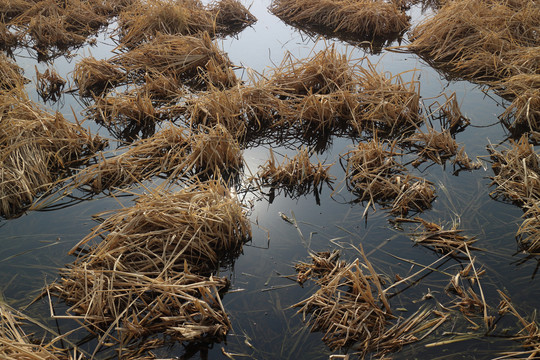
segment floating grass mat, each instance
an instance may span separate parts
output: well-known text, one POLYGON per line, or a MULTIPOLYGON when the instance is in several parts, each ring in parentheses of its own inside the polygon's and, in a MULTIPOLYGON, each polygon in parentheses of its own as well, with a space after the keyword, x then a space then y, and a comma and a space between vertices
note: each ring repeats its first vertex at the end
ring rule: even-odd
POLYGON ((441 64, 456 73, 470 79, 500 79, 524 73, 533 74, 538 73, 538 51, 539 41, 535 33, 540 26, 540 10, 535 1, 512 1, 492 0, 484 1, 458 0, 445 3, 436 14, 419 25, 411 32, 411 43, 408 48, 424 57, 429 61, 441 64))
POLYGON ((11 31, 10 27, 6 26, 5 24, 0 22, 0 50, 10 51, 19 44, 21 36, 19 33, 13 32, 11 31))
POLYGON ((5 303, 0 301, 0 358, 8 360, 24 359, 33 360, 61 360, 82 359, 83 355, 76 350, 62 349, 55 344, 45 342, 44 339, 39 340, 32 335, 25 332, 22 327, 30 323, 29 318, 25 316, 5 303))
POLYGON ((118 20, 119 26, 118 32, 123 46, 133 47, 145 41, 153 40, 158 34, 179 35, 194 35, 204 32, 223 35, 235 33, 254 23, 257 19, 237 0, 227 0, 215 1, 206 7, 200 0, 182 0, 178 1, 164 0, 153 0, 149 1, 139 2, 120 13, 118 20))
POLYGON ((153 73, 181 80, 187 85, 198 86, 204 85, 206 78, 201 75, 208 71, 207 65, 214 71, 220 70, 228 74, 226 78, 229 83, 223 84, 214 84, 219 87, 229 87, 239 82, 232 69, 232 65, 227 57, 212 41, 207 32, 199 36, 188 36, 158 35, 151 41, 117 55, 110 59, 111 64, 119 65, 136 80, 143 82, 148 73, 153 73))
POLYGON ((431 207, 431 204, 435 197, 435 189, 430 181, 405 173, 405 168, 393 158, 399 155, 396 142, 381 142, 375 138, 366 143, 362 142, 343 156, 347 160, 346 171, 346 179, 349 190, 358 196, 360 201, 367 201, 366 211, 371 206, 377 203, 388 205, 394 215, 407 214, 410 210, 419 212, 431 207))
POLYGON ((58 101, 60 97, 66 83, 66 80, 59 75, 54 68, 50 67, 48 68, 42 73, 38 71, 36 66, 36 87, 38 95, 45 101, 50 100, 54 102, 58 101))
POLYGON ((487 150, 491 153, 492 167, 494 174, 491 185, 496 185, 496 188, 490 194, 493 198, 498 198, 524 205, 532 201, 537 201, 540 197, 540 160, 538 155, 535 151, 533 145, 529 144, 527 136, 523 135, 519 141, 510 140, 509 144, 506 148, 499 151, 490 145, 487 150))
POLYGON ((79 124, 73 124, 64 119, 60 113, 50 114, 41 109, 29 99, 9 94, 0 94, 0 99, 2 118, 0 125, 0 143, 3 149, 0 161, 1 180, 0 187, 0 212, 2 216, 11 217, 20 214, 25 208, 31 204, 35 196, 53 188, 56 182, 68 174, 71 168, 84 161, 102 147, 103 141, 98 137, 94 137, 79 124))
POLYGON ((420 310, 407 319, 400 318, 396 321, 383 288, 384 282, 362 252, 363 262, 357 259, 351 263, 337 260, 335 252, 312 254, 313 264, 300 263, 296 267, 303 282, 307 278, 317 278, 316 283, 320 288, 308 298, 294 305, 304 317, 311 312, 311 330, 324 332, 323 340, 332 350, 351 346, 362 359, 371 353, 380 356, 399 350, 403 346, 420 340, 433 331, 445 321, 446 317, 428 319, 435 313, 431 310, 420 310))
POLYGON ((356 36, 361 40, 372 40, 376 38, 391 36, 402 33, 410 26, 407 15, 392 1, 374 0, 361 0, 357 1, 341 0, 319 0, 315 1, 303 0, 273 0, 270 6, 270 11, 284 21, 300 27, 308 26, 313 29, 319 27, 333 33, 342 33, 356 36))
POLYGON ((315 164, 310 161, 310 154, 307 148, 301 148, 295 156, 289 159, 286 155, 282 163, 278 164, 272 150, 270 150, 270 158, 266 163, 262 165, 257 175, 263 185, 278 186, 283 186, 287 188, 294 189, 299 193, 305 193, 310 191, 312 187, 316 188, 320 186, 324 183, 331 183, 335 178, 328 173, 332 165, 324 165, 319 161, 315 164))
POLYGON ((540 204, 539 200, 530 201, 524 208, 525 212, 522 217, 524 219, 516 234, 516 238, 520 249, 534 255, 540 254, 540 204))
POLYGON ((125 149, 119 149, 121 154, 110 158, 104 159, 98 163, 87 167, 79 172, 74 180, 75 186, 89 186, 92 192, 97 193, 119 187, 124 187, 130 184, 141 182, 161 173, 170 173, 171 181, 184 172, 188 162, 189 148, 190 144, 189 139, 190 134, 184 129, 171 125, 149 138, 136 141, 130 146, 125 149))
POLYGON ((481 162, 473 162, 464 151, 464 147, 460 147, 452 135, 450 130, 446 129, 440 132, 429 125, 426 132, 419 130, 401 142, 415 149, 421 159, 415 160, 415 166, 428 159, 438 164, 443 165, 449 159, 453 157, 453 164, 458 166, 463 169, 471 170, 481 168, 481 162))
POLYGON ((119 66, 113 64, 106 60, 98 60, 92 57, 85 57, 75 65, 73 73, 73 78, 79 90, 79 94, 82 96, 101 95, 106 89, 114 87, 119 84, 126 81, 127 74, 125 74, 119 66))

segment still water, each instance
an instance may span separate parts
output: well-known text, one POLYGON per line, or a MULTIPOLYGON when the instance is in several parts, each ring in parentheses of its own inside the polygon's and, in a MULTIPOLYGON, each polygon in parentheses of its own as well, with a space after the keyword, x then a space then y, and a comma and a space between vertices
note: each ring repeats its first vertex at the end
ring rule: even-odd
MULTIPOLYGON (((364 205, 355 202, 343 183, 344 173, 339 163, 339 155, 347 152, 355 139, 335 137, 328 151, 318 155, 327 164, 336 163, 331 170, 336 178, 332 188, 323 186, 319 203, 313 194, 292 198, 278 193, 271 203, 259 193, 241 194, 244 201, 254 204, 250 216, 253 228, 253 240, 244 247, 243 253, 230 268, 222 269, 219 275, 229 277, 233 285, 222 301, 233 325, 226 341, 203 350, 176 346, 155 352, 160 357, 224 359, 223 349, 238 359, 327 359, 332 352, 321 342, 321 333, 310 333, 302 318, 291 305, 311 295, 315 289, 308 282, 303 288, 286 276, 294 274, 294 262, 307 260, 310 251, 341 249, 344 260, 360 256, 353 247, 361 244, 377 271, 392 279, 395 274, 406 276, 418 270, 411 262, 427 265, 438 259, 436 254, 421 247, 415 247, 404 231, 394 228, 388 221, 389 217, 383 209, 370 210, 367 217, 363 219, 364 205), (280 212, 297 219, 300 231, 280 217, 280 212)), ((485 145, 504 141, 507 135, 496 116, 504 111, 501 99, 469 82, 449 80, 413 55, 385 51, 377 55, 370 55, 359 48, 334 40, 317 40, 285 24, 267 11, 269 0, 255 0, 249 10, 259 19, 257 23, 236 36, 218 41, 233 63, 262 73, 280 62, 287 50, 300 60, 331 43, 354 59, 368 56, 380 72, 387 71, 393 74, 414 70, 403 75, 405 82, 413 76, 420 81, 422 98, 455 92, 462 111, 471 121, 471 126, 457 136, 458 143, 464 144, 469 156, 483 158, 484 168, 454 175, 452 167, 435 165, 414 170, 416 175, 425 177, 436 185, 437 196, 432 209, 422 214, 422 219, 448 225, 457 220, 465 235, 478 237, 476 245, 486 251, 475 253, 476 265, 487 270, 482 280, 487 303, 494 310, 500 299, 495 290, 504 290, 522 315, 531 314, 540 304, 540 285, 535 277, 538 261, 516 253, 515 233, 520 223, 521 209, 489 198, 491 170, 485 145)), ((57 277, 57 269, 74 260, 66 252, 95 226, 91 215, 130 204, 132 197, 111 198, 101 195, 85 201, 68 203, 42 211, 30 212, 16 219, 0 221, 0 297, 17 308, 27 305, 49 283, 57 277)), ((515 350, 520 344, 499 338, 478 336, 474 339, 436 346, 426 345, 453 338, 443 333, 475 333, 463 319, 455 318, 436 331, 433 335, 392 355, 393 359, 462 358, 491 359, 502 351, 515 350)), ((435 298, 426 302, 432 306, 449 302, 444 290, 448 281, 446 277, 433 273, 391 299, 392 306, 401 309, 405 316, 417 309, 424 294, 431 291, 435 298)), ((98 35, 98 46, 84 48, 72 59, 57 58, 53 66, 66 77, 81 56, 92 55, 97 58, 108 58, 112 47, 106 33, 98 35)), ((244 150, 247 177, 269 158, 269 145, 244 150)), ((67 322, 50 322, 48 302, 43 299, 29 307, 26 312, 64 332, 74 325, 67 322)), ((71 118, 84 109, 76 97, 66 94, 59 103, 47 105, 71 118)), ((17 55, 17 63, 24 68, 26 77, 35 78, 35 64, 41 70, 45 69, 22 51, 17 55)), ((272 147, 277 155, 295 154, 293 145, 272 147)), ((460 264, 452 259, 442 267, 450 272, 461 270, 460 264)), ((107 131, 87 122, 93 131, 108 137, 107 131)), ((426 15, 413 8, 410 13, 415 21, 426 15)), ((37 97, 31 84, 27 87, 35 101, 37 97)), ((55 311, 62 313, 61 305, 55 311)))

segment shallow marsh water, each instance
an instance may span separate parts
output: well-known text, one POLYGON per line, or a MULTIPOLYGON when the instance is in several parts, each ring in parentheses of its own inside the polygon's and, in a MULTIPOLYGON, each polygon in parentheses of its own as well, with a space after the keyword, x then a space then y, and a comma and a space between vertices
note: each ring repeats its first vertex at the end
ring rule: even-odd
MULTIPOLYGON (((323 185, 319 206, 314 195, 291 198, 278 193, 272 203, 258 194, 241 194, 254 205, 250 216, 255 235, 231 268, 223 268, 221 274, 231 278, 231 291, 224 296, 223 303, 233 325, 225 343, 215 344, 207 350, 185 349, 180 345, 155 351, 158 357, 189 357, 191 350, 194 358, 224 359, 222 348, 236 359, 327 359, 332 352, 321 342, 321 333, 311 333, 292 305, 313 293, 312 285, 299 286, 285 275, 294 275, 293 263, 307 260, 309 252, 340 248, 346 260, 360 256, 353 247, 361 244, 378 271, 392 279, 395 274, 405 276, 419 270, 404 259, 427 265, 438 259, 435 253, 413 244, 404 232, 389 225, 387 212, 378 208, 363 219, 364 205, 357 203, 344 186, 339 157, 355 140, 333 137, 330 149, 319 155, 319 160, 335 164, 332 171, 337 179, 331 189, 323 185), (280 213, 296 218, 299 230, 281 218, 280 213)), ((523 212, 517 207, 492 200, 489 196, 491 168, 487 161, 484 168, 454 175, 451 166, 433 165, 427 168, 421 166, 418 174, 436 183, 437 196, 432 209, 425 212, 422 218, 447 224, 458 220, 465 234, 478 237, 477 246, 486 250, 474 254, 487 273, 482 279, 488 305, 495 309, 499 301, 496 289, 505 290, 521 314, 529 314, 540 305, 540 284, 535 276, 538 261, 516 253, 515 235, 523 212)), ((73 260, 66 252, 95 226, 91 215, 129 203, 133 197, 109 198, 101 194, 92 199, 61 208, 27 213, 19 218, 0 221, 0 296, 16 307, 27 305, 43 288, 57 277, 57 269, 73 260)), ((500 98, 466 81, 449 81, 413 55, 382 51, 380 55, 368 55, 379 71, 387 71, 395 75, 403 72, 405 82, 413 76, 421 82, 421 93, 424 98, 455 92, 463 113, 471 120, 471 125, 456 137, 458 142, 465 145, 468 155, 487 158, 486 144, 502 142, 507 136, 496 116, 504 111, 500 98)), ((262 72, 280 61, 287 50, 300 60, 331 42, 355 59, 366 55, 361 49, 333 40, 315 40, 285 24, 267 11, 269 1, 255 0, 250 9, 259 21, 235 37, 218 40, 233 63, 262 72)), ((442 332, 473 333, 463 319, 445 325, 429 338, 391 355, 393 359, 460 358, 490 359, 502 351, 516 350, 520 344, 505 339, 483 337, 431 347, 425 345, 454 338, 442 332)), ((391 299, 392 305, 411 315, 422 303, 417 301, 430 290, 440 302, 446 302, 444 290, 448 278, 432 273, 410 288, 391 299)), ((246 173, 253 172, 269 158, 269 146, 245 149, 246 173)), ((30 314, 58 327, 58 331, 65 331, 74 326, 67 321, 50 322, 48 301, 42 300, 27 309, 30 314)), ((75 97, 68 94, 57 104, 51 106, 70 118, 84 109, 75 97)), ((85 48, 78 53, 107 59, 112 48, 105 34, 99 34, 97 47, 85 48)), ((21 52, 16 59, 28 78, 35 77, 34 61, 21 52)), ((69 74, 80 55, 68 62, 61 57, 53 65, 63 75, 69 74)), ((278 155, 295 153, 295 144, 273 148, 278 155)), ((445 269, 460 269, 459 262, 450 259, 445 269)), ((86 123, 94 131, 110 137, 106 131, 91 123, 86 123)), ((416 9, 412 9, 415 20, 423 15, 416 9)), ((37 97, 31 83, 28 88, 36 101, 37 97)), ((427 300, 433 306, 436 300, 427 300)))

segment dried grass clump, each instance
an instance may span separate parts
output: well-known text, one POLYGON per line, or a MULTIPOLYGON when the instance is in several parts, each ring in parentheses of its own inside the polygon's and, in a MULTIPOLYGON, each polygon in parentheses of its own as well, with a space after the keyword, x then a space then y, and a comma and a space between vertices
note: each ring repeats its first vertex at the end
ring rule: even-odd
POLYGON ((360 68, 359 72, 360 94, 360 106, 356 106, 351 123, 354 129, 360 134, 363 130, 391 135, 400 133, 415 127, 421 121, 420 90, 419 83, 414 80, 405 82, 400 74, 392 76, 391 74, 378 72, 372 64, 368 62, 368 66, 360 68))
POLYGON ((19 44, 21 36, 20 34, 16 32, 12 32, 10 28, 5 24, 0 22, 0 49, 4 50, 8 50, 12 49, 19 44))
POLYGON ((315 165, 311 162, 309 152, 307 148, 301 148, 295 156, 289 159, 286 155, 282 163, 278 164, 275 158, 273 151, 270 151, 270 159, 262 166, 257 176, 263 183, 271 186, 280 185, 290 188, 295 188, 303 192, 309 190, 312 186, 316 188, 324 182, 329 183, 335 178, 328 173, 332 165, 323 165, 319 160, 315 165))
POLYGON ((49 67, 42 73, 39 72, 36 66, 36 75, 37 81, 36 85, 37 91, 41 98, 45 101, 51 100, 55 101, 59 100, 64 87, 67 81, 59 75, 54 68, 49 67))
POLYGON ((95 103, 87 109, 87 116, 104 125, 110 128, 123 128, 131 126, 144 126, 150 124, 154 124, 160 120, 158 111, 154 106, 152 99, 147 94, 137 94, 123 93, 115 96, 95 97, 95 103))
MULTIPOLYGON (((465 169, 472 170, 482 167, 479 162, 473 162, 464 151, 464 147, 460 147, 452 135, 450 129, 444 129, 441 133, 430 126, 428 126, 426 133, 420 130, 402 141, 415 148, 418 153, 419 157, 423 158, 423 160, 428 159, 438 164, 442 165, 449 159, 454 157, 453 163, 465 169)), ((417 160, 415 164, 420 163, 417 160)))
POLYGON ((221 124, 236 138, 242 140, 247 136, 249 131, 256 131, 268 126, 272 125, 274 119, 279 117, 278 110, 281 106, 281 102, 275 95, 276 88, 268 84, 260 82, 256 82, 250 86, 243 86, 239 85, 226 90, 216 89, 212 89, 188 101, 187 108, 192 126, 202 125, 207 126, 213 126, 217 124, 221 124))
POLYGON ((522 358, 533 359, 540 356, 540 329, 535 314, 530 320, 520 314, 513 305, 509 296, 505 294, 500 290, 496 290, 502 298, 498 306, 498 311, 501 316, 509 313, 515 317, 518 321, 520 331, 513 337, 518 341, 522 342, 523 350, 503 353, 495 360, 508 359, 515 359, 522 358))
POLYGON ((35 47, 41 51, 46 51, 50 48, 56 48, 60 49, 83 44, 89 36, 93 34, 101 27, 107 24, 108 21, 106 17, 96 13, 92 7, 88 2, 79 0, 70 0, 62 4, 58 4, 53 0, 43 0, 34 4, 27 10, 12 21, 14 25, 24 29, 31 39, 35 47))
POLYGON ((2 118, 0 125, 0 143, 3 149, 0 161, 1 180, 0 185, 0 215, 7 217, 16 216, 31 203, 36 195, 51 189, 70 169, 101 148, 103 142, 97 137, 93 137, 83 128, 78 124, 73 124, 64 119, 60 113, 52 115, 39 108, 36 104, 27 99, 5 94, 0 94, 0 111, 2 118))
POLYGON ((117 66, 106 60, 98 60, 92 57, 85 57, 74 66, 73 77, 78 87, 80 96, 85 96, 98 95, 102 93, 107 89, 113 87, 126 80, 126 74, 117 66))
POLYGON ((531 254, 540 254, 540 202, 537 200, 530 202, 525 207, 525 212, 522 217, 523 221, 516 234, 516 238, 520 249, 531 254))
POLYGON ((446 229, 442 226, 433 222, 429 222, 417 217, 413 219, 405 221, 419 223, 418 227, 409 234, 415 245, 421 245, 443 255, 447 254, 451 254, 455 256, 462 255, 467 256, 467 250, 479 250, 472 246, 478 239, 461 235, 463 230, 458 229, 458 222, 453 222, 450 229, 446 229))
POLYGON ((394 160, 394 156, 399 155, 396 151, 396 142, 379 142, 376 138, 366 143, 360 143, 355 148, 343 156, 347 159, 346 178, 349 189, 359 197, 358 201, 367 201, 366 211, 371 206, 377 203, 388 205, 392 213, 398 215, 405 215, 410 211, 422 211, 430 207, 435 197, 435 190, 432 183, 424 179, 414 176, 405 173, 405 168, 394 160))
POLYGON ((507 108, 503 114, 499 117, 509 129, 526 129, 534 131, 540 131, 540 73, 535 74, 522 74, 513 76, 502 81, 496 86, 498 94, 506 98, 512 99, 512 103, 507 108))
POLYGON ((371 40, 378 37, 383 37, 401 33, 409 27, 408 16, 393 2, 370 0, 349 1, 345 0, 319 0, 315 1, 305 0, 273 0, 269 10, 284 21, 298 26, 319 27, 334 33, 344 33, 350 35, 355 35, 362 39, 371 40))
POLYGON ((243 158, 242 151, 237 141, 224 126, 219 124, 211 128, 199 127, 200 132, 191 136, 190 141, 190 146, 191 152, 187 160, 189 164, 185 166, 190 169, 193 168, 199 176, 204 174, 209 176, 234 172, 238 172, 243 166, 243 158))
POLYGON ((247 8, 238 0, 215 0, 208 6, 208 11, 212 14, 216 27, 216 32, 223 34, 232 34, 240 31, 256 22, 257 18, 251 14, 247 8))
POLYGON ((25 332, 22 327, 30 323, 28 318, 5 303, 0 301, 0 358, 8 360, 16 359, 27 360, 62 360, 79 359, 83 357, 75 350, 70 351, 59 348, 52 343, 46 343, 43 339, 41 342, 25 332))
POLYGON ((138 2, 134 5, 121 12, 118 19, 121 41, 124 46, 132 47, 146 41, 153 40, 158 34, 179 35, 193 35, 204 31, 211 32, 212 28, 212 20, 209 13, 205 10, 204 6, 200 0, 183 0, 179 1, 163 0, 149 0, 151 1, 138 2))
POLYGON ((511 140, 508 148, 498 151, 492 146, 487 147, 493 161, 492 166, 494 174, 491 185, 498 186, 489 194, 496 198, 502 198, 523 205, 533 201, 538 201, 540 197, 540 159, 533 146, 528 141, 527 136, 522 136, 518 142, 511 140))
POLYGON ((445 100, 442 104, 438 101, 436 101, 429 106, 430 113, 429 118, 440 123, 441 129, 448 130, 453 135, 464 130, 470 124, 470 120, 462 114, 455 92, 449 96, 443 93, 445 100))
POLYGON ((110 59, 111 64, 120 65, 131 76, 138 77, 143 82, 148 73, 155 73, 182 81, 187 85, 198 86, 205 85, 205 78, 199 73, 207 74, 207 65, 215 72, 217 67, 228 74, 227 81, 237 83, 238 81, 232 69, 232 65, 227 57, 212 41, 207 32, 197 37, 190 36, 158 35, 152 40, 126 52, 117 55, 110 59))
POLYGON ((140 196, 136 204, 113 212, 75 247, 72 251, 100 237, 105 238, 99 244, 90 248, 84 258, 88 268, 99 269, 115 269, 136 274, 156 277, 160 274, 164 274, 184 271, 185 261, 193 272, 214 269, 224 260, 238 255, 244 243, 251 238, 251 231, 244 207, 225 185, 215 180, 202 183, 197 183, 175 193, 165 192, 140 196))
POLYGON ((273 70, 269 77, 269 82, 289 93, 296 95, 319 94, 329 94, 336 91, 343 90, 353 90, 357 86, 355 74, 356 66, 351 64, 347 56, 343 54, 339 54, 335 48, 332 46, 318 52, 314 56, 304 59, 296 59, 289 53, 286 54, 281 64, 273 70))
MULTIPOLYGON (((94 268, 92 263, 85 262, 90 258, 84 257, 61 271, 62 280, 49 286, 49 292, 65 300, 70 306, 67 312, 67 318, 71 317, 93 332, 106 330, 110 324, 117 324, 113 327, 120 336, 111 331, 106 332, 105 337, 108 343, 120 342, 121 347, 126 347, 142 338, 155 334, 163 334, 178 342, 208 341, 208 339, 221 340, 231 327, 230 323, 222 305, 220 292, 228 288, 228 280, 224 278, 207 277, 191 273, 188 268, 174 275, 165 272, 161 274, 157 272, 147 276, 148 270, 142 273, 120 270, 113 264, 104 264, 104 268, 94 268)), ((140 349, 144 349, 146 344, 139 344, 140 349)))
POLYGON ((499 79, 523 73, 535 74, 538 70, 538 52, 539 40, 535 31, 540 25, 540 10, 536 2, 531 0, 515 3, 499 0, 480 1, 468 0, 459 0, 445 3, 435 16, 426 20, 412 31, 410 50, 418 53, 429 61, 441 64, 456 73, 468 78, 489 80, 494 77, 499 79))
POLYGON ((312 255, 313 265, 301 263, 296 266, 303 281, 305 277, 316 278, 316 283, 320 288, 308 298, 294 305, 305 318, 307 313, 311 313, 311 330, 324 332, 323 341, 332 349, 338 349, 354 344, 354 348, 360 350, 358 354, 362 359, 372 353, 377 357, 398 350, 404 345, 421 340, 416 334, 427 330, 426 334, 430 333, 444 321, 440 319, 428 320, 433 311, 420 310, 407 319, 400 319, 392 326, 391 321, 395 318, 392 314, 390 306, 383 288, 384 282, 362 252, 364 264, 358 259, 351 263, 337 261, 337 254, 333 252, 312 255))
POLYGON ((76 186, 89 186, 92 192, 97 193, 117 187, 123 187, 135 183, 144 181, 156 175, 163 173, 170 174, 171 181, 185 172, 188 161, 189 147, 189 136, 184 129, 173 126, 166 128, 149 138, 136 141, 126 149, 119 149, 122 153, 116 156, 105 159, 98 163, 87 167, 78 173, 74 181, 76 186))
POLYGON ((4 54, 0 54, 0 91, 7 90, 19 89, 19 90, 23 89, 25 84, 28 80, 23 76, 23 70, 17 64, 12 61, 4 54))

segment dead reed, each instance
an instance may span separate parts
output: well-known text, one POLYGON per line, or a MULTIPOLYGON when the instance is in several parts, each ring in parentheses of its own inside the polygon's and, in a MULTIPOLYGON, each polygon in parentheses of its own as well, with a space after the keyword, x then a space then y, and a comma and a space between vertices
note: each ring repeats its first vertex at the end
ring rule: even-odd
POLYGON ((496 188, 489 194, 496 198, 500 198, 523 205, 532 201, 537 202, 540 192, 540 160, 538 155, 535 151, 533 145, 529 144, 527 136, 522 136, 518 142, 510 140, 507 148, 500 151, 490 145, 487 150, 491 153, 492 167, 494 174, 491 185, 496 185, 496 188))
POLYGON ((456 256, 463 255, 467 256, 467 252, 466 248, 470 250, 477 250, 479 249, 472 246, 477 240, 476 238, 462 235, 463 230, 458 229, 458 222, 453 222, 450 229, 445 229, 443 226, 433 222, 429 222, 423 219, 417 217, 413 219, 399 219, 399 221, 418 223, 418 227, 409 234, 415 245, 421 245, 434 251, 442 255, 451 254, 456 256))
POLYGON ((84 96, 99 95, 107 89, 115 86, 126 80, 126 74, 119 67, 106 60, 98 60, 92 57, 85 57, 74 66, 73 77, 78 87, 80 96, 84 96))
POLYGON ((274 186, 282 186, 290 188, 295 188, 301 192, 306 192, 313 187, 317 188, 325 182, 330 184, 333 180, 333 176, 328 173, 332 165, 324 165, 319 161, 315 164, 310 161, 310 154, 307 148, 301 148, 295 156, 289 159, 286 155, 282 163, 278 164, 275 158, 273 151, 270 151, 270 158, 266 163, 262 165, 257 175, 263 184, 274 186))
POLYGON ((316 1, 300 0, 273 0, 270 6, 270 11, 284 21, 300 27, 307 26, 314 28, 320 27, 334 33, 343 33, 357 36, 362 39, 371 40, 375 38, 398 34, 406 30, 409 26, 408 16, 393 2, 366 0, 357 1, 339 0, 320 0, 316 1))
POLYGON ((538 38, 532 33, 540 24, 540 11, 534 1, 511 2, 498 0, 482 1, 460 0, 445 3, 443 7, 433 17, 428 19, 414 29, 411 34, 412 43, 409 48, 432 61, 437 63, 441 62, 455 72, 468 78, 481 79, 489 79, 494 77, 500 79, 523 73, 535 74, 538 70, 534 60, 538 56, 533 49, 538 46, 538 38))
POLYGON ((226 55, 212 41, 208 33, 204 33, 199 36, 179 36, 158 34, 154 39, 128 51, 120 53, 109 60, 111 64, 120 66, 133 77, 135 81, 143 82, 146 76, 156 74, 172 78, 192 86, 198 87, 206 85, 208 80, 219 80, 214 86, 223 87, 229 87, 239 82, 232 69, 232 65, 226 55), (227 76, 203 76, 210 71, 214 73, 224 72, 227 76), (226 84, 220 83, 225 78, 226 84))
POLYGON ((308 278, 316 278, 315 282, 319 287, 312 296, 294 305, 304 317, 311 312, 311 330, 324 332, 323 341, 332 349, 338 349, 352 345, 360 357, 364 358, 370 353, 380 356, 398 350, 404 345, 418 341, 423 337, 416 336, 421 332, 428 334, 438 327, 445 319, 427 320, 434 312, 426 309, 417 312, 407 319, 401 318, 392 325, 394 318, 383 287, 384 282, 363 253, 363 263, 358 259, 350 263, 337 261, 338 255, 334 252, 312 254, 313 264, 300 263, 295 267, 299 273, 299 279, 302 283, 308 278))
POLYGON ((163 273, 175 270, 184 271, 184 260, 193 269, 212 269, 228 256, 235 256, 241 250, 242 246, 251 236, 251 232, 245 209, 231 192, 217 180, 192 185, 175 193, 163 192, 141 196, 135 205, 113 212, 75 247, 72 251, 99 237, 104 237, 104 240, 90 250, 96 256, 84 255, 93 266, 112 269, 114 264, 116 269, 143 274, 154 272, 163 273), (101 266, 104 262, 110 266, 101 266))
POLYGON ((190 137, 190 153, 187 159, 186 169, 194 169, 197 176, 218 176, 232 173, 236 173, 242 169, 244 160, 243 159, 242 151, 237 141, 227 129, 219 124, 211 128, 205 127, 199 127, 198 132, 190 137))
POLYGON ((440 132, 436 130, 432 127, 428 125, 426 133, 419 129, 412 135, 403 140, 402 142, 414 148, 420 158, 413 163, 418 166, 419 163, 428 159, 436 163, 441 165, 445 164, 448 159, 453 158, 452 163, 458 166, 462 169, 473 170, 481 167, 481 163, 472 161, 465 152, 464 147, 460 147, 452 135, 450 129, 445 129, 440 132))
POLYGON ((516 237, 520 250, 526 251, 530 254, 536 254, 540 253, 540 204, 538 200, 530 201, 524 208, 525 212, 522 217, 524 219, 517 232, 516 237))
POLYGON ((239 0, 226 0, 214 1, 206 6, 199 0, 183 0, 179 1, 163 0, 152 0, 143 2, 138 2, 120 13, 119 20, 119 30, 122 46, 133 47, 147 41, 153 40, 158 34, 177 35, 194 35, 205 32, 212 34, 228 34, 235 33, 254 23, 256 19, 239 0))
POLYGON ((18 89, 24 89, 24 84, 29 81, 23 76, 23 70, 17 64, 12 61, 4 54, 0 54, 0 91, 18 89))
POLYGON ((53 102, 58 101, 60 97, 66 83, 66 80, 59 75, 54 68, 50 67, 45 70, 43 74, 39 72, 36 66, 36 77, 37 81, 36 85, 37 91, 41 98, 45 101, 52 100, 53 102))
POLYGON ((496 86, 498 94, 506 98, 512 99, 512 103, 507 108, 503 114, 499 117, 508 129, 528 129, 534 131, 540 131, 540 73, 535 74, 524 74, 516 75, 499 82, 496 86))
POLYGON ((410 211, 422 211, 430 207, 435 197, 435 189, 429 181, 405 173, 405 168, 397 162, 394 157, 398 155, 396 141, 390 142, 380 141, 376 138, 366 142, 362 142, 343 156, 347 160, 346 173, 346 179, 349 189, 358 196, 358 201, 367 201, 366 211, 377 202, 389 206, 393 215, 406 214, 410 211))
POLYGON ((21 326, 29 324, 28 318, 2 301, 0 304, 0 358, 8 360, 22 359, 35 360, 68 360, 82 358, 82 354, 78 354, 76 350, 71 351, 62 349, 52 343, 47 343, 44 339, 40 340, 34 338, 31 334, 27 334, 21 326))
POLYGON ((29 99, 19 97, 12 94, 0 94, 2 119, 0 123, 0 143, 3 149, 0 161, 1 180, 0 185, 0 212, 2 216, 9 217, 16 216, 31 203, 35 196, 52 188, 58 180, 81 161, 89 160, 85 158, 100 149, 103 143, 98 137, 94 137, 78 124, 71 123, 64 119, 61 114, 57 113, 53 115, 44 111, 29 99))
POLYGON ((87 167, 79 172, 74 181, 75 186, 89 186, 92 192, 97 193, 119 187, 124 187, 130 184, 141 182, 161 173, 170 174, 171 181, 185 172, 188 163, 189 145, 189 134, 184 130, 175 126, 169 126, 151 137, 136 141, 129 147, 120 150, 121 154, 110 158, 104 159, 98 163, 87 167))

